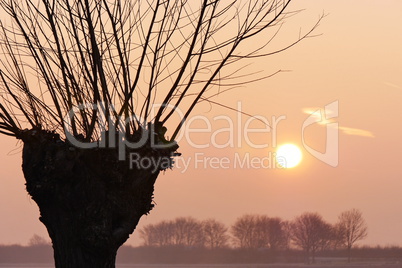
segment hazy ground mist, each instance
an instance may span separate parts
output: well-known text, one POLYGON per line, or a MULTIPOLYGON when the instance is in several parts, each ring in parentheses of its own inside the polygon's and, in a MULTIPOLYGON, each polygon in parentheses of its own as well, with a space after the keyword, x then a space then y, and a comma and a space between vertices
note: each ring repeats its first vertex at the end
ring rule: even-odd
MULTIPOLYGON (((355 248, 352 252, 352 264, 347 263, 347 253, 343 250, 339 250, 323 251, 318 253, 316 259, 316 264, 308 265, 304 264, 306 260, 303 252, 299 250, 295 250, 279 251, 273 254, 268 250, 245 250, 231 248, 210 250, 201 248, 166 247, 162 248, 122 246, 119 251, 117 258, 117 268, 233 268, 321 268, 402 268, 402 248, 398 247, 377 247, 355 248)), ((18 245, 4 246, 0 246, 0 268, 49 268, 54 267, 53 260, 53 253, 50 245, 34 246, 22 246, 18 245)))

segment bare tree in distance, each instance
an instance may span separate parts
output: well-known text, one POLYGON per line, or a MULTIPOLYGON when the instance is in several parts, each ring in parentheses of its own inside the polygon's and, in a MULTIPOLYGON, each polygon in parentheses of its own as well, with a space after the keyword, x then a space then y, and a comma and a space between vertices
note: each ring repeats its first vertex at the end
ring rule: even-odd
POLYGON ((145 226, 139 230, 140 238, 143 239, 145 246, 155 246, 160 247, 174 245, 173 239, 174 235, 174 223, 171 221, 163 221, 156 224, 149 224, 145 226))
POLYGON ((328 243, 331 238, 332 226, 328 223, 323 220, 322 216, 317 213, 303 213, 303 214, 295 218, 292 223, 291 230, 292 234, 291 234, 293 243, 298 247, 304 250, 306 254, 306 259, 307 263, 310 263, 310 258, 313 263, 315 263, 315 256, 316 252, 324 247, 328 243))
POLYGON ((351 260, 351 250, 353 246, 356 242, 365 238, 368 234, 367 227, 366 223, 363 217, 362 212, 357 209, 352 209, 341 213, 338 218, 338 222, 336 225, 337 230, 340 237, 341 243, 347 248, 348 254, 348 262, 352 261, 351 260))
POLYGON ((227 233, 228 232, 228 228, 222 223, 214 219, 209 219, 202 222, 204 239, 205 246, 208 248, 213 249, 226 247, 229 240, 229 237, 227 233))
POLYGON ((203 223, 191 217, 180 217, 170 221, 163 221, 156 224, 150 224, 143 227, 140 231, 140 236, 143 240, 145 246, 156 246, 160 247, 167 246, 200 247, 204 245, 205 238, 203 230, 203 223))
POLYGON ((268 248, 274 251, 285 248, 287 247, 287 243, 285 231, 283 224, 282 226, 283 221, 279 218, 271 218, 265 215, 243 215, 237 219, 231 228, 231 232, 233 237, 233 241, 235 245, 241 248, 268 248))
POLYGON ((296 12, 287 11, 291 1, 271 0, 267 1, 209 0, 191 1, 179 0, 129 1, 0 0, 0 6, 9 17, 0 22, 0 133, 17 138, 23 142, 22 166, 28 193, 40 208, 40 220, 46 227, 53 244, 56 268, 115 267, 116 252, 132 233, 141 217, 152 209, 154 183, 160 172, 172 167, 178 146, 175 139, 196 105, 203 101, 220 105, 212 100, 218 93, 223 94, 235 86, 272 75, 250 76, 240 61, 275 54, 291 47, 303 39, 311 36, 318 23, 278 50, 269 50, 272 39, 280 37, 281 25, 296 12), (133 156, 149 164, 130 166, 126 160, 133 156), (179 109, 183 116, 176 122, 171 120, 179 109), (265 42, 254 42, 256 36, 265 37, 265 42), (173 125, 168 138, 166 125, 173 125))
POLYGON ((287 235, 287 229, 286 222, 285 222, 281 219, 277 217, 273 218, 269 218, 268 225, 268 238, 269 248, 274 252, 279 249, 287 249, 289 245, 288 246, 289 242, 287 235))
POLYGON ((256 231, 255 220, 256 222, 256 215, 244 215, 240 217, 239 217, 232 226, 231 228, 231 232, 233 240, 234 245, 235 245, 240 248, 253 248, 257 247, 257 243, 255 235, 256 231))
POLYGON ((197 246, 201 246, 204 244, 203 227, 201 222, 192 217, 180 217, 173 220, 174 232, 174 244, 177 245, 189 247, 197 246))
POLYGON ((50 245, 49 241, 48 241, 43 237, 36 234, 34 234, 29 241, 28 246, 46 246, 50 245))
POLYGON ((291 245, 292 237, 292 222, 287 220, 285 222, 285 220, 281 222, 282 229, 283 235, 283 241, 284 239, 283 245, 285 250, 289 250, 291 245))

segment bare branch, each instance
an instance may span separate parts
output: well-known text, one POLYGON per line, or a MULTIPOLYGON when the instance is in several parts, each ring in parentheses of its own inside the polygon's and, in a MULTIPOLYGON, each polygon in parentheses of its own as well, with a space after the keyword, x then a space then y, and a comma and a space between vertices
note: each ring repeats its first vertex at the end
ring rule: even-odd
POLYGON ((86 141, 97 141, 102 131, 122 129, 129 135, 141 128, 146 128, 149 122, 166 124, 178 108, 186 114, 173 131, 173 140, 198 103, 205 101, 219 105, 211 99, 225 91, 222 87, 234 87, 267 78, 272 75, 260 75, 256 72, 247 72, 246 64, 240 64, 243 60, 272 55, 290 48, 302 40, 311 37, 323 16, 306 33, 296 37, 294 42, 273 51, 269 51, 272 40, 280 38, 281 24, 300 11, 288 12, 290 0, 283 1, 275 0, 240 1, 204 0, 200 1, 174 0, 169 1, 150 0, 146 2, 135 0, 110 2, 106 0, 98 1, 85 0, 81 1, 53 0, 0 0, 0 5, 11 18, 11 22, 1 22, 0 47, 4 57, 0 58, 2 107, 1 127, 8 135, 11 128, 15 134, 25 128, 42 128, 54 131, 65 138, 64 120, 69 113, 81 105, 91 104, 86 108, 74 112, 69 126, 74 135, 83 135, 86 141), (265 42, 250 46, 255 36, 266 35, 265 42), (160 105, 153 116, 154 105, 160 105), (167 109, 169 105, 174 109, 167 109))

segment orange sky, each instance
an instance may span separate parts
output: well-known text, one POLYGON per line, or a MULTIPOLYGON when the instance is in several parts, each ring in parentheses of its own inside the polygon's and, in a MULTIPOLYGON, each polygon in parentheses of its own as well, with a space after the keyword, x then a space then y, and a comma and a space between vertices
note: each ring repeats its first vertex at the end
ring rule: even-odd
MULTIPOLYGON (((272 57, 256 61, 252 68, 256 70, 264 70, 268 73, 280 69, 293 70, 263 81, 257 82, 219 96, 214 100, 235 108, 240 100, 244 112, 269 118, 287 116, 278 123, 276 141, 280 143, 295 143, 302 147, 304 158, 299 166, 290 170, 271 168, 249 168, 234 166, 233 158, 247 154, 258 159, 267 156, 276 149, 272 147, 273 133, 250 133, 250 139, 257 144, 270 143, 269 148, 251 149, 242 138, 242 147, 196 149, 185 141, 180 142, 183 158, 177 162, 189 161, 190 167, 185 171, 183 166, 160 175, 156 184, 155 199, 156 207, 149 216, 144 216, 139 226, 179 216, 192 216, 200 219, 215 218, 229 225, 239 216, 248 213, 255 213, 281 217, 289 220, 304 212, 317 212, 330 222, 335 222, 338 215, 343 211, 356 208, 362 211, 369 228, 369 234, 362 244, 402 245, 402 165, 400 161, 402 149, 402 49, 402 2, 395 0, 375 1, 353 0, 305 0, 292 3, 292 9, 307 8, 305 12, 295 17, 282 33, 287 38, 297 37, 299 24, 304 31, 309 28, 323 11, 329 14, 322 22, 316 32, 324 35, 306 40, 290 50, 272 57), (332 167, 311 156, 302 146, 302 125, 309 115, 304 111, 322 107, 335 101, 339 102, 339 115, 335 120, 339 125, 339 165, 332 167), (214 168, 205 161, 205 157, 230 158, 229 168, 214 168)), ((0 244, 26 243, 34 233, 45 236, 47 231, 38 220, 38 208, 25 192, 23 176, 21 170, 21 145, 14 139, 0 136, 0 173, 0 244)), ((226 115, 233 118, 235 127, 242 128, 249 117, 243 115, 241 124, 233 111, 205 104, 199 106, 193 115, 202 114, 212 119, 217 116, 226 115)), ((323 150, 325 146, 326 126, 316 124, 304 129, 305 142, 314 149, 323 150)), ((190 138, 200 144, 211 142, 212 134, 191 134, 190 138)), ((226 126, 224 120, 214 120, 212 128, 213 132, 226 126)), ((127 243, 138 244, 139 238, 135 235, 127 243)), ((251 127, 264 128, 261 123, 253 122, 251 127)), ((223 134, 217 138, 222 144, 227 137, 223 134)), ((235 135, 234 139, 239 142, 239 137, 235 135)))

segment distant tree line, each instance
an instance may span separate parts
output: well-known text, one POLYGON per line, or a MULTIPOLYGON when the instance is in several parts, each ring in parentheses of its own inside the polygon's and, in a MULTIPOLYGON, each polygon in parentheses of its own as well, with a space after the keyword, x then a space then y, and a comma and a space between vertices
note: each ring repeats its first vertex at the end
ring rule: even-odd
MULTIPOLYGON (((265 215, 242 215, 230 227, 214 219, 210 219, 202 221, 191 217, 181 217, 171 220, 165 220, 155 224, 146 225, 140 230, 143 246, 134 248, 126 245, 119 250, 118 259, 120 263, 252 263, 288 262, 293 263, 304 262, 308 263, 316 261, 320 262, 324 260, 349 261, 352 253, 355 260, 374 261, 379 260, 402 261, 402 247, 354 247, 355 243, 367 236, 367 227, 360 210, 353 209, 339 214, 337 222, 331 224, 324 220, 322 216, 317 213, 304 213, 289 221, 276 217, 269 217, 265 215)), ((13 245, 5 246, 0 245, 0 263, 49 263, 53 261, 51 243, 46 239, 35 234, 29 241, 28 246, 13 245)))
POLYGON ((221 249, 230 247, 241 249, 259 249, 268 250, 272 256, 278 251, 297 249, 303 250, 306 263, 315 262, 316 253, 322 251, 344 249, 348 252, 348 262, 351 257, 351 250, 357 241, 364 239, 367 235, 367 226, 361 212, 357 208, 340 213, 337 223, 331 224, 325 221, 322 216, 317 213, 303 213, 290 222, 277 217, 271 217, 264 215, 244 215, 238 218, 231 227, 227 227, 222 223, 214 219, 201 221, 191 217, 180 217, 169 221, 165 220, 155 224, 148 224, 141 229, 140 233, 144 246, 159 247, 177 246, 195 248, 221 249))
POLYGON ((144 242, 144 246, 181 246, 192 247, 196 246, 199 247, 204 246, 210 248, 219 248, 226 247, 229 241, 228 230, 223 223, 221 223, 213 219, 202 221, 197 220, 191 217, 180 217, 170 221, 163 221, 156 224, 151 224, 147 225, 140 231, 140 235, 144 242))

